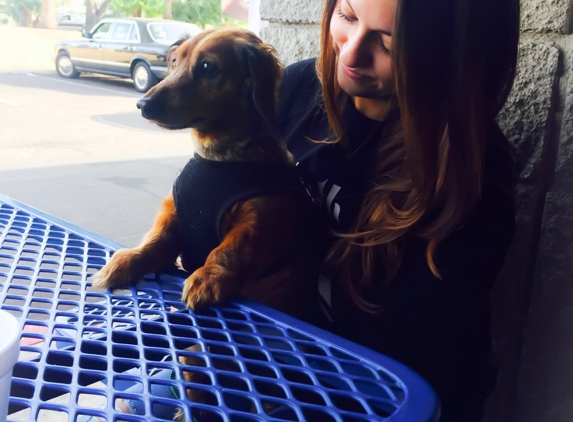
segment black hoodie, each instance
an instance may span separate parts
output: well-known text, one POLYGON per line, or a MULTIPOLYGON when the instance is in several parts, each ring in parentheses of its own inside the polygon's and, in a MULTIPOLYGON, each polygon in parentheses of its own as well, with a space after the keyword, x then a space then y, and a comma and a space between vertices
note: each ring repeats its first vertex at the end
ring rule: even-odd
MULTIPOLYGON (((399 360, 421 374, 436 390, 442 403, 442 422, 466 422, 479 421, 482 407, 495 382, 496 370, 487 363, 491 349, 489 293, 500 270, 514 232, 513 175, 515 166, 509 154, 501 145, 507 142, 498 127, 492 122, 487 150, 481 199, 463 224, 438 245, 434 260, 442 278, 437 280, 428 267, 425 254, 427 243, 422 239, 410 236, 405 239, 404 258, 391 285, 367 300, 381 305, 382 311, 376 314, 367 313, 354 305, 348 295, 335 285, 331 285, 329 310, 331 321, 310 321, 337 334, 399 360)), ((321 140, 328 136, 328 125, 325 113, 321 106, 321 92, 313 59, 293 64, 285 69, 279 95, 278 111, 282 134, 301 171, 305 182, 321 204, 321 218, 327 228, 349 230, 356 218, 364 195, 370 186, 375 144, 383 125, 367 118, 356 110, 350 100, 342 115, 350 150, 334 145, 314 143, 308 139, 321 140)), ((324 230, 325 245, 332 240, 328 230, 324 230)))

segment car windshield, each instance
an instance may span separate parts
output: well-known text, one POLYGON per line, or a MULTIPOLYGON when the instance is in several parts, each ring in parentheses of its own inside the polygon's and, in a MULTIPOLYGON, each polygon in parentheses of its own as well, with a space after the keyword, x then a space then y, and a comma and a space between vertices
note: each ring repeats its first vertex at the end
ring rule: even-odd
POLYGON ((151 23, 147 25, 149 33, 153 41, 160 43, 171 44, 186 35, 195 35, 201 31, 196 25, 181 23, 182 24, 166 23, 151 23))

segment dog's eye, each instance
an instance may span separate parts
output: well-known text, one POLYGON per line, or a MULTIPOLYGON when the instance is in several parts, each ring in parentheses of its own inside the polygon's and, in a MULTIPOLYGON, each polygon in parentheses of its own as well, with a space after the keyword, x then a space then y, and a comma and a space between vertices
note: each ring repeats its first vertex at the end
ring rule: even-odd
POLYGON ((175 58, 173 58, 172 61, 172 66, 173 68, 176 67, 177 63, 177 59, 175 58))
POLYGON ((204 77, 209 78, 216 76, 218 74, 219 70, 213 63, 207 61, 203 61, 199 66, 199 74, 204 77))

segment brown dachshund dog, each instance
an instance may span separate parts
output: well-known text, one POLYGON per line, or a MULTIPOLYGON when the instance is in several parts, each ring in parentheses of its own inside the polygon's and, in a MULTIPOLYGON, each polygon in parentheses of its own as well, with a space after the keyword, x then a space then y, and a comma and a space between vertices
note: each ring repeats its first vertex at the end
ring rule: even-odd
POLYGON ((147 92, 137 104, 143 117, 166 129, 190 128, 195 145, 195 158, 189 161, 204 167, 183 170, 169 195, 164 199, 152 227, 138 247, 118 250, 111 259, 91 280, 96 287, 118 288, 140 281, 146 274, 155 273, 173 266, 180 255, 183 268, 192 273, 185 281, 182 297, 187 306, 196 310, 202 306, 221 303, 234 294, 240 294, 299 317, 304 311, 308 277, 299 263, 305 260, 304 248, 307 243, 308 225, 307 197, 294 171, 294 163, 279 135, 276 113, 276 94, 281 75, 281 68, 274 49, 249 31, 234 29, 207 30, 192 38, 185 38, 174 44, 168 58, 171 67, 166 78, 147 92), (192 230, 202 225, 198 219, 205 214, 215 215, 218 225, 218 237, 212 245, 192 230), (212 199, 202 200, 203 196, 226 189, 231 191, 231 203, 221 212, 201 208, 212 199), (198 176, 220 166, 228 173, 224 183, 209 185, 198 176), (250 196, 243 197, 235 192, 244 190, 234 185, 236 178, 261 184, 250 196), (193 247, 206 245, 210 248, 204 255, 194 252, 193 247), (189 186, 200 191, 187 200, 189 186), (283 188, 275 188, 276 184, 284 184, 283 188))

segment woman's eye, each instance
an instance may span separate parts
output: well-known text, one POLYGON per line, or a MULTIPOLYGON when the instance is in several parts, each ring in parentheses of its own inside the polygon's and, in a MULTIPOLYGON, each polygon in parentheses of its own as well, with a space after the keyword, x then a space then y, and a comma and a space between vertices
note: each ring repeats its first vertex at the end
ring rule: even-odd
POLYGON ((378 44, 379 48, 381 49, 384 54, 389 55, 390 55, 390 51, 386 46, 383 40, 381 39, 379 39, 378 44))
POLYGON ((349 22, 355 22, 357 19, 354 17, 352 17, 342 11, 342 7, 340 4, 337 9, 337 14, 343 19, 349 22))
POLYGON ((199 66, 199 74, 204 77, 207 78, 211 78, 215 76, 219 73, 219 68, 218 70, 217 66, 210 62, 206 61, 203 61, 199 66))

